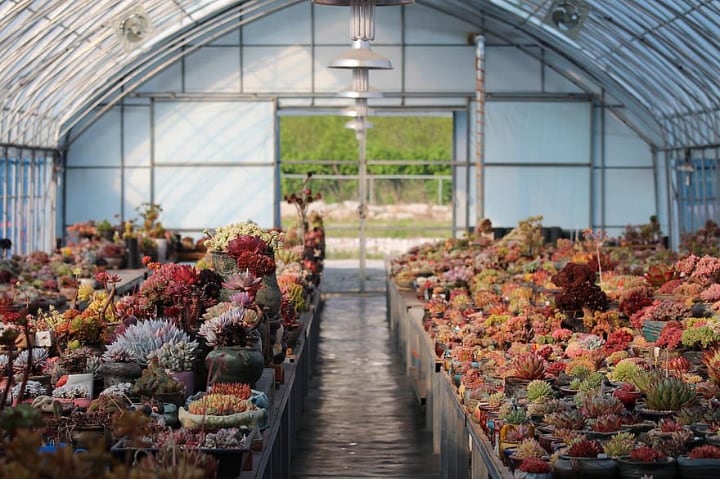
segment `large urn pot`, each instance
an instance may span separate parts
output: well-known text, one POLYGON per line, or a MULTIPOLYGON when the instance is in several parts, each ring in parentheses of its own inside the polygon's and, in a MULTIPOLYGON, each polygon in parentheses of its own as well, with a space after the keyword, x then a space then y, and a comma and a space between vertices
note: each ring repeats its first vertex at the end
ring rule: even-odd
POLYGON ((263 354, 257 349, 253 347, 237 346, 226 346, 216 348, 208 353, 205 362, 208 370, 214 382, 224 382, 243 383, 252 385, 256 383, 262 375, 264 368, 265 362, 263 354))

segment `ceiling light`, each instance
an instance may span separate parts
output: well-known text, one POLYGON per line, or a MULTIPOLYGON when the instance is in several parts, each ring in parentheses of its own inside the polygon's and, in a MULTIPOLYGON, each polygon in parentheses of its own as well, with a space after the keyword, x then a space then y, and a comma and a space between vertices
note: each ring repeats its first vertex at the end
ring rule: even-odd
POLYGON ((575 38, 578 34, 587 16, 590 9, 589 5, 581 0, 555 0, 551 5, 544 19, 544 23, 550 25, 570 38, 575 38))

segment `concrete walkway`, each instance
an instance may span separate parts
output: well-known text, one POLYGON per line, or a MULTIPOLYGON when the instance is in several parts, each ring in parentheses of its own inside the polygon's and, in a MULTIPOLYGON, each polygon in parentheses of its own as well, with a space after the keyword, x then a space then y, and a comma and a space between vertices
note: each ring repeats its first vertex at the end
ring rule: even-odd
POLYGON ((318 357, 299 431, 297 452, 292 461, 292 479, 319 478, 365 478, 370 477, 427 479, 439 477, 438 460, 432 453, 432 435, 424 429, 424 416, 416 401, 398 356, 392 348, 386 316, 383 262, 375 262, 367 272, 368 286, 372 285, 376 293, 356 294, 358 273, 351 264, 331 261, 326 266, 321 289, 334 293, 326 295, 322 314, 318 357))

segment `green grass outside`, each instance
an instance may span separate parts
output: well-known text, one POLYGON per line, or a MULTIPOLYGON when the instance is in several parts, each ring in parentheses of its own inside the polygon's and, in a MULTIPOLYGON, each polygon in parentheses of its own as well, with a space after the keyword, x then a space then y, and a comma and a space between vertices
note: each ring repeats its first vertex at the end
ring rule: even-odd
MULTIPOLYGON (((366 223, 366 238, 413 238, 417 237, 440 238, 450 238, 452 225, 450 221, 426 219, 388 219, 384 220, 371 220, 366 223)), ((335 221, 325 219, 326 238, 350 238, 358 236, 359 228, 359 221, 355 220, 335 221)), ((283 228, 287 229, 296 221, 295 217, 283 217, 282 222, 283 228)))

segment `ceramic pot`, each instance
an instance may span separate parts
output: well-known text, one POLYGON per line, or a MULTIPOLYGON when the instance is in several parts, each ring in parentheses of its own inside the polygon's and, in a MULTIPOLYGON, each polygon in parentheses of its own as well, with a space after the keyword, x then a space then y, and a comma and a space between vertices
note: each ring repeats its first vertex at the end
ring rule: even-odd
POLYGON ((665 461, 657 462, 640 462, 630 460, 629 456, 625 456, 617 459, 618 470, 620 479, 639 479, 644 476, 651 476, 655 479, 675 479, 676 475, 676 466, 675 459, 669 456, 665 461))
POLYGON ((677 459, 677 479, 705 479, 720 476, 720 459, 709 458, 695 459, 685 456, 679 456, 677 459))
POLYGON ((263 353, 254 348, 239 346, 228 346, 224 347, 219 347, 209 352, 205 361, 208 371, 212 371, 215 382, 238 382, 253 385, 262 375, 265 363, 263 353))
POLYGON ((574 457, 562 455, 553 463, 554 479, 577 479, 580 477, 584 479, 608 479, 616 477, 617 467, 615 461, 609 458, 596 458, 574 457))

